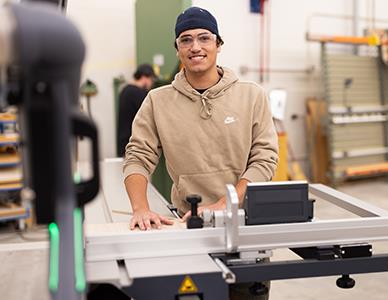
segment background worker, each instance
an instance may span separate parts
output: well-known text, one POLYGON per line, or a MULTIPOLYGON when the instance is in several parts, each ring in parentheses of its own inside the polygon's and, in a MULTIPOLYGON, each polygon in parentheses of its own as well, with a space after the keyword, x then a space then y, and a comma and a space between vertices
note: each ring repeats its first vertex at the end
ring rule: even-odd
POLYGON ((151 65, 147 64, 140 64, 133 75, 133 81, 124 87, 120 94, 119 99, 118 127, 117 132, 117 156, 123 156, 125 152, 125 147, 127 144, 132 133, 132 124, 136 114, 140 108, 141 104, 154 83, 156 76, 151 65))

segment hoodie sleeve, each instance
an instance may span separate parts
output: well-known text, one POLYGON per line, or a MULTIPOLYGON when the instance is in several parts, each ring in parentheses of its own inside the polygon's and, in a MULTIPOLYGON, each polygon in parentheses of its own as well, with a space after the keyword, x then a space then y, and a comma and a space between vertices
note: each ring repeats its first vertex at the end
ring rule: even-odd
POLYGON ((124 179, 130 175, 135 174, 140 174, 144 176, 150 181, 150 176, 154 171, 159 161, 162 150, 154 118, 152 100, 150 94, 148 94, 143 103, 134 120, 132 127, 132 135, 125 149, 125 158, 123 167, 124 179))
POLYGON ((262 89, 258 96, 254 107, 254 111, 252 123, 252 141, 250 153, 247 164, 247 168, 241 177, 253 182, 270 181, 274 174, 277 166, 278 158, 278 138, 272 118, 272 114, 269 107, 268 99, 264 91, 262 89))

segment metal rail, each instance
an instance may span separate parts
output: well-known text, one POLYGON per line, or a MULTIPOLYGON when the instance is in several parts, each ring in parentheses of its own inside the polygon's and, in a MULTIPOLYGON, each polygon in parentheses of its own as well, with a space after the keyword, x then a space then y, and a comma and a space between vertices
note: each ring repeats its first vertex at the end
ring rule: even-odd
MULTIPOLYGON (((319 184, 310 184, 309 192, 319 198, 330 202, 363 218, 316 221, 311 222, 248 226, 235 226, 235 231, 231 232, 231 228, 208 228, 187 230, 183 229, 160 231, 136 232, 132 231, 116 233, 85 232, 86 246, 86 258, 88 262, 116 259, 129 259, 159 257, 168 257, 184 255, 206 254, 210 253, 261 250, 330 245, 340 245, 388 240, 388 211, 382 209, 323 185, 319 184)), ((228 198, 231 203, 233 193, 228 198)))
POLYGON ((314 195, 318 196, 318 197, 355 214, 361 217, 388 217, 388 211, 356 198, 346 194, 324 185, 320 184, 309 184, 309 192, 314 195))
MULTIPOLYGON (((282 224, 251 226, 240 226, 238 230, 239 236, 239 242, 238 251, 264 250, 271 249, 346 244, 381 241, 388 240, 388 217, 372 217, 365 219, 345 219, 330 221, 318 221, 307 223, 282 224)), ((161 257, 214 253, 227 251, 224 238, 225 228, 202 228, 204 229, 136 232, 102 234, 94 233, 86 233, 86 260, 90 262, 114 259, 119 259, 161 257)), ((361 212, 369 210, 361 208, 361 212)))

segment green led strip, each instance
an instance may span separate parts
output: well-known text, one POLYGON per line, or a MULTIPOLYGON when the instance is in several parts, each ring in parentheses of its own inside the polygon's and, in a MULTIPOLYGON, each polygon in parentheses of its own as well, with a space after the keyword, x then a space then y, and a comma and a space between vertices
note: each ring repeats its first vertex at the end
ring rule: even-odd
MULTIPOLYGON (((73 213, 74 227, 74 252, 75 260, 74 258, 75 280, 75 287, 76 291, 81 293, 85 291, 86 287, 86 282, 84 268, 83 238, 82 217, 82 212, 80 208, 76 208, 73 213)), ((73 181, 77 184, 81 182, 81 176, 79 172, 75 172, 73 176, 73 181)))
POLYGON ((75 172, 73 175, 74 184, 75 183, 77 184, 80 183, 82 178, 81 177, 80 173, 79 172, 75 172))
POLYGON ((86 288, 86 282, 84 268, 83 238, 82 217, 82 212, 80 208, 76 208, 74 211, 74 250, 75 258, 74 262, 75 270, 75 288, 77 292, 84 292, 86 288))
MULTIPOLYGON (((74 231, 74 258, 75 280, 75 287, 76 291, 81 293, 86 290, 86 282, 84 268, 83 241, 82 214, 81 208, 76 208, 73 213, 74 231)), ((59 284, 59 256, 60 234, 58 226, 56 223, 50 223, 48 228, 50 239, 50 251, 49 284, 49 290, 54 293, 57 292, 59 284)), ((74 176, 74 181, 79 184, 80 181, 80 176, 77 172, 74 176)))
POLYGON ((50 255, 49 278, 49 289, 51 292, 55 292, 58 290, 59 280, 59 246, 60 238, 59 229, 56 223, 50 223, 48 227, 49 234, 50 238, 50 255))

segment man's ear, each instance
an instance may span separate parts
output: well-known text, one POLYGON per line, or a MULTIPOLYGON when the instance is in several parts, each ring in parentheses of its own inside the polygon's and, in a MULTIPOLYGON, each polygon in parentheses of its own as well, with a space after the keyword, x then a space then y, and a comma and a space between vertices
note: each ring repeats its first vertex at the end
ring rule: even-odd
POLYGON ((217 53, 220 53, 221 51, 221 46, 218 46, 217 49, 217 53))

